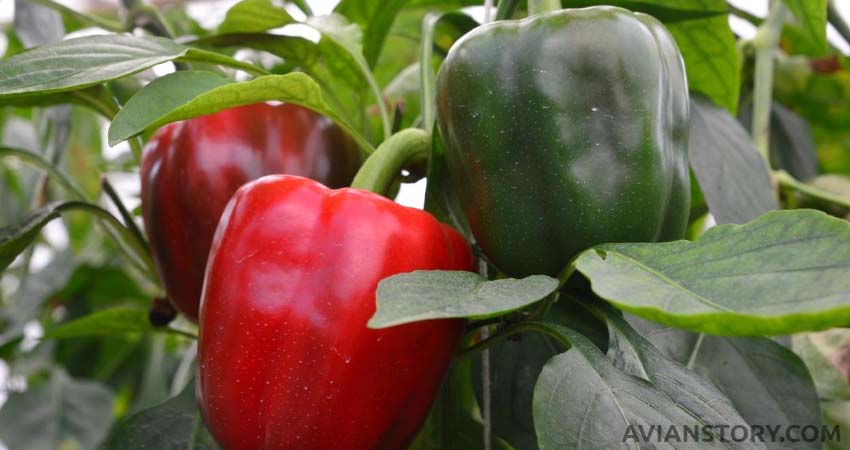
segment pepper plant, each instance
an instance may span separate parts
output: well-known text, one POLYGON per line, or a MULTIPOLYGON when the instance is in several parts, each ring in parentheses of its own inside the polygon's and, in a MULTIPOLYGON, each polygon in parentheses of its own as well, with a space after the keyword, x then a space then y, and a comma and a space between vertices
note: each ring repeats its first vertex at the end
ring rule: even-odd
POLYGON ((0 447, 14 450, 74 449, 371 450, 646 449, 846 449, 850 431, 850 81, 850 31, 838 2, 771 0, 763 16, 719 0, 524 0, 342 0, 338 2, 250 0, 234 1, 216 24, 209 18, 221 7, 125 0, 113 10, 79 11, 54 0, 16 0, 0 69, 0 447), (403 206, 392 199, 409 196, 411 183, 425 184, 423 209, 403 206))

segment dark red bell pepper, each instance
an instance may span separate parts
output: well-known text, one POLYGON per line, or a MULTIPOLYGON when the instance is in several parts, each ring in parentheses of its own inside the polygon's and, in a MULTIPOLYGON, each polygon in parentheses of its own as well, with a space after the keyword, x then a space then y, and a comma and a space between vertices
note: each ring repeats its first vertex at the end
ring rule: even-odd
POLYGON ((182 313, 194 320, 197 316, 205 265, 213 235, 220 216, 231 196, 242 184, 265 175, 284 173, 311 177, 333 188, 349 185, 360 163, 356 145, 346 134, 329 120, 303 107, 287 104, 275 106, 262 103, 222 111, 218 113, 168 125, 158 130, 145 149, 141 168, 143 217, 155 260, 169 298, 182 313))
POLYGON ((421 269, 472 270, 473 261, 470 249, 463 237, 422 210, 404 207, 374 193, 358 189, 331 190, 314 181, 296 176, 268 176, 244 185, 234 196, 223 215, 212 246, 200 315, 197 391, 204 420, 217 441, 228 450, 403 450, 410 444, 427 415, 465 325, 462 320, 435 320, 376 330, 365 327, 375 310, 375 291, 379 280, 394 274, 421 269))

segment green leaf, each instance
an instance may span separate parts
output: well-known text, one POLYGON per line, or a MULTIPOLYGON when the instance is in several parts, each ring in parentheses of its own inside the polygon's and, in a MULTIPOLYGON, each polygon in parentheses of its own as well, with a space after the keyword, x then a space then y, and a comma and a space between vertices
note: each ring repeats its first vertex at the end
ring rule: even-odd
MULTIPOLYGON (((535 386, 533 405, 535 427, 540 448, 574 450, 640 448, 642 441, 629 439, 629 425, 659 426, 664 430, 704 425, 697 418, 646 380, 624 373, 615 367, 595 345, 581 334, 563 326, 544 324, 551 334, 560 334, 564 343, 568 341, 572 348, 568 351, 552 358, 544 367, 535 386)), ((688 442, 673 440, 664 445, 674 449, 728 449, 715 439, 710 442, 688 442)))
POLYGON ((827 26, 827 10, 828 0, 782 0, 793 16, 793 21, 787 26, 793 30, 793 35, 799 39, 794 39, 793 45, 803 53, 812 56, 819 56, 825 52, 827 48, 826 30, 827 26))
POLYGON ((136 307, 115 307, 98 311, 73 321, 60 325, 45 333, 45 339, 59 339, 96 336, 108 336, 112 335, 139 332, 146 332, 157 330, 149 322, 147 309, 136 307))
POLYGON ((195 398, 195 385, 192 381, 179 395, 159 405, 141 412, 118 424, 104 445, 98 450, 180 450, 184 449, 203 450, 218 450, 218 447, 204 426, 195 398))
MULTIPOLYGON (((675 402, 688 411, 702 423, 718 426, 734 427, 750 425, 739 413, 730 399, 713 384, 682 364, 668 357, 634 329, 620 315, 609 308, 603 308, 605 316, 612 329, 616 331, 609 353, 613 357, 615 364, 625 372, 651 382, 675 402)), ((731 442, 727 448, 736 449, 767 450, 765 444, 758 442, 744 442, 731 442)))
MULTIPOLYGON (((152 87, 148 85, 141 89, 116 116, 109 127, 108 135, 110 146, 148 130, 170 123, 217 112, 224 109, 271 100, 276 100, 300 105, 311 109, 332 119, 350 134, 362 148, 371 150, 371 145, 347 122, 325 103, 319 86, 312 78, 302 73, 297 72, 284 75, 273 75, 263 76, 247 82, 231 83, 205 90, 187 85, 186 80, 195 80, 194 75, 179 75, 152 87), (154 109, 147 109, 147 106, 158 100, 164 104, 154 109), (166 86, 173 96, 164 95, 157 86, 166 86), (181 89, 186 89, 195 94, 176 94, 181 89)), ((208 75, 200 75, 211 85, 215 85, 216 81, 208 75)))
POLYGON ((276 5, 270 0, 243 0, 234 5, 227 11, 225 19, 218 29, 219 33, 241 32, 245 33, 265 31, 270 29, 284 26, 296 22, 281 5, 276 5))
POLYGON ((697 96, 692 96, 689 150, 690 162, 710 210, 718 223, 744 223, 778 207, 766 166, 746 131, 737 120, 726 111, 697 96))
POLYGON ((319 83, 328 102, 356 124, 363 113, 363 105, 366 100, 365 92, 368 88, 368 83, 361 68, 350 53, 330 39, 322 39, 317 43, 301 37, 258 33, 235 33, 207 37, 192 42, 193 45, 248 48, 268 52, 282 58, 288 63, 295 64, 319 83))
POLYGON ((11 449, 21 450, 68 449, 90 449, 95 447, 106 435, 113 421, 113 394, 105 385, 92 381, 80 381, 70 378, 63 370, 55 369, 45 384, 20 393, 11 393, 7 402, 0 411, 0 440, 11 449))
POLYGON ((719 15, 706 18, 664 23, 673 35, 684 59, 690 89, 705 95, 713 102, 733 113, 737 110, 740 80, 740 64, 735 37, 728 25, 728 15, 719 15))
MULTIPOLYGON (((533 419, 532 408, 535 383, 545 364, 554 356, 565 351, 567 347, 548 336, 537 333, 524 333, 516 339, 504 340, 489 348, 490 389, 489 393, 491 408, 492 428, 496 434, 518 449, 525 450, 533 450, 538 448, 533 419)), ((563 298, 554 304, 545 318, 546 322, 554 322, 578 331, 591 340, 600 349, 607 349, 609 331, 606 323, 571 299, 563 298)), ((481 405, 483 398, 483 388, 480 375, 472 379, 481 405)), ((480 374, 483 366, 480 356, 473 356, 473 373, 480 374)))
POLYGON ((0 100, 28 95, 53 93, 80 89, 135 73, 156 65, 185 56, 188 48, 167 39, 156 37, 136 37, 124 35, 97 35, 66 40, 56 44, 39 47, 0 61, 0 100))
POLYGON ((55 218, 59 217, 58 204, 53 204, 32 212, 25 220, 15 225, 0 229, 0 272, 4 271, 15 259, 18 255, 26 249, 37 238, 42 227, 55 218))
POLYGON ((559 285, 558 280, 544 275, 535 275, 520 279, 506 279, 489 281, 476 273, 463 271, 416 271, 396 275, 386 278, 379 283, 376 293, 377 310, 368 323, 369 328, 383 328, 422 320, 456 318, 485 318, 503 314, 523 307, 543 299, 557 289, 559 285))
POLYGON ((49 44, 61 41, 65 33, 65 29, 60 14, 51 9, 33 2, 20 0, 15 0, 14 26, 15 32, 23 44, 28 48, 49 44))
POLYGON ((363 31, 363 53, 367 62, 371 67, 377 60, 387 35, 397 15, 410 0, 342 0, 334 10, 360 26, 363 31))
MULTIPOLYGON (((682 364, 686 364, 704 378, 711 381, 730 399, 741 416, 750 424, 767 424, 787 429, 793 425, 820 425, 821 421, 818 396, 811 378, 802 361, 789 349, 768 338, 737 338, 700 335, 679 329, 662 326, 630 315, 628 321, 668 356, 682 364)), ((819 442, 802 442, 792 446, 796 450, 819 450, 819 442)), ((781 442, 765 442, 770 450, 787 450, 787 445, 781 442)))
POLYGON ((605 244, 583 252, 575 263, 578 270, 588 277, 596 294, 622 309, 663 324, 712 334, 729 335, 773 335, 850 325, 850 223, 813 210, 773 211, 746 225, 723 225, 712 228, 695 242, 681 241, 662 243, 605 244))
POLYGON ((233 80, 217 73, 205 71, 177 71, 154 80, 134 95, 116 115, 113 120, 109 130, 110 145, 115 145, 116 141, 112 141, 112 133, 118 133, 127 138, 149 128, 150 118, 158 118, 166 115, 176 108, 188 103, 198 96, 213 89, 232 83, 233 80))
MULTIPOLYGON (((810 127, 807 121, 790 109, 775 102, 771 105, 770 126, 770 155, 771 165, 773 169, 785 170, 799 180, 808 180, 816 176, 818 172, 818 158, 817 151, 810 127)), ((739 110, 739 120, 750 135, 752 124, 752 104, 748 104, 739 110)))

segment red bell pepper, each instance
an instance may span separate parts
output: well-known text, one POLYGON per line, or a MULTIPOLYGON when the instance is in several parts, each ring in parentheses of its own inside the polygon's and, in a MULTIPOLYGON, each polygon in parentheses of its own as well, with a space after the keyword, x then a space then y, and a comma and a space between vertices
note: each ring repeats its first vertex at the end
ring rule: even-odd
POLYGON ((341 187, 349 184, 360 164, 356 144, 329 120, 306 108, 289 104, 274 106, 262 103, 222 111, 218 113, 168 125, 158 130, 145 149, 141 168, 143 216, 156 264, 170 299, 181 312, 191 319, 197 317, 205 266, 214 232, 220 216, 231 196, 244 183, 268 174, 288 173, 310 177, 332 187, 341 187))
POLYGON ((369 191, 346 188, 333 191, 314 181, 296 176, 268 176, 247 184, 236 193, 223 215, 211 249, 200 316, 197 392, 203 417, 214 438, 227 450, 403 450, 411 443, 428 413, 464 327, 463 320, 433 320, 377 330, 368 329, 365 324, 375 311, 375 292, 378 282, 389 275, 421 269, 472 270, 474 259, 463 237, 422 210, 404 207, 369 191))

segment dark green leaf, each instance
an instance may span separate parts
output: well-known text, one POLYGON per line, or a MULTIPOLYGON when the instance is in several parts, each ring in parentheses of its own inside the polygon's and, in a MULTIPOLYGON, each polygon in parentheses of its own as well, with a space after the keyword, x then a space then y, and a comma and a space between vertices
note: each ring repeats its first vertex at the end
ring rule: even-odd
POLYGON ((113 421, 113 395, 107 387, 97 382, 73 380, 62 370, 54 370, 45 384, 28 390, 22 393, 11 393, 7 402, 0 411, 0 438, 9 448, 17 450, 37 450, 70 448, 89 449, 94 448, 106 435, 113 421))
POLYGON ((473 272, 457 271, 416 271, 389 277, 381 281, 376 292, 377 310, 367 325, 372 328, 383 328, 422 320, 454 318, 484 318, 498 315, 521 308, 544 298, 558 288, 558 280, 542 275, 536 275, 520 279, 506 279, 490 281, 473 272))
MULTIPOLYGON (((812 425, 819 426, 821 422, 817 394, 810 375, 802 361, 790 350, 767 338, 734 338, 700 335, 673 328, 669 328, 631 316, 628 320, 662 351, 682 364, 686 364, 705 379, 714 383, 732 402, 737 410, 748 423, 783 427, 812 425)), ((770 450, 818 450, 819 442, 801 442, 792 444, 779 442, 765 442, 770 450)))
POLYGON ((193 381, 177 396, 157 406, 141 412, 118 424, 107 441, 99 450, 184 450, 188 449, 199 450, 218 450, 218 447, 204 426, 195 398, 195 386, 193 381))
POLYGON ((218 29, 219 33, 225 33, 240 32, 245 33, 265 31, 274 28, 276 28, 296 22, 282 6, 276 5, 270 0, 243 0, 234 5, 227 11, 225 19, 218 29))
MULTIPOLYGON (((682 431, 686 427, 703 426, 698 419, 646 380, 624 373, 615 367, 593 343, 579 333, 565 327, 547 324, 550 331, 558 334, 572 345, 570 350, 554 357, 544 366, 534 390, 534 421, 540 448, 574 450, 640 448, 648 443, 629 439, 629 425, 660 426, 664 431, 672 427, 682 431)), ((671 440, 665 444, 670 448, 700 450, 729 448, 716 440, 705 442, 671 440)))
POLYGON ((766 166, 758 153, 744 128, 726 111, 699 97, 692 97, 689 151, 690 162, 711 212, 719 223, 743 223, 754 219, 764 213, 778 208, 766 166))
MULTIPOLYGON (((731 400, 713 384, 685 366, 668 357, 635 330, 617 313, 608 308, 604 308, 606 316, 612 329, 616 331, 609 353, 617 366, 627 373, 648 380, 678 404, 695 416, 702 423, 730 427, 749 425, 736 409, 731 400)), ((746 441, 740 442, 733 441, 728 443, 726 448, 733 449, 763 450, 767 448, 763 443, 746 441)))
POLYGON ((605 244, 584 252, 577 258, 576 268, 589 278, 596 294, 623 309, 656 322, 702 332, 725 335, 772 335, 850 325, 850 227, 850 223, 813 210, 772 211, 747 225, 723 225, 712 228, 695 242, 681 241, 661 243, 605 244))
MULTIPOLYGON (((532 413, 532 402, 535 383, 544 365, 554 356, 567 350, 561 343, 547 336, 536 333, 526 333, 513 340, 505 340, 489 348, 490 386, 490 398, 493 430, 499 436, 519 450, 532 450, 538 448, 532 413)), ((544 320, 566 326, 581 333, 590 339, 599 349, 606 349, 608 345, 608 329, 607 324, 571 299, 562 297, 552 307, 544 320)), ((482 370, 481 355, 475 355, 473 360, 474 384, 480 405, 483 400, 483 388, 480 375, 482 370)))
MULTIPOLYGON (((809 124, 798 114, 774 101, 771 108, 770 135, 770 152, 772 168, 785 170, 799 180, 807 180, 816 176, 818 172, 818 159, 815 144, 809 124)), ((742 108, 739 114, 739 120, 750 133, 752 124, 752 108, 750 104, 742 108)))

